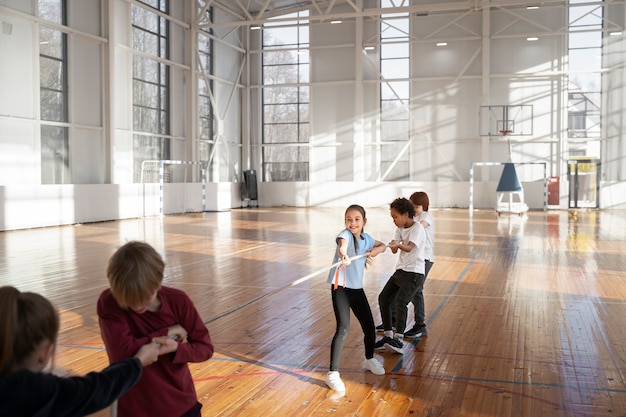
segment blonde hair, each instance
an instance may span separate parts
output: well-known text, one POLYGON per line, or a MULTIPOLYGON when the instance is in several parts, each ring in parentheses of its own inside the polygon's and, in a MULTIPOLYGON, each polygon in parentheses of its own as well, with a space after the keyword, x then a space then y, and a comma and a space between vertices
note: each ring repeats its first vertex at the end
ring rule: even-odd
POLYGON ((21 368, 23 363, 36 349, 42 342, 47 341, 56 345, 59 328, 59 319, 58 312, 49 300, 39 294, 30 292, 22 292, 11 286, 0 287, 0 377, 6 376, 21 368))
POLYGON ((106 272, 112 295, 122 308, 132 307, 145 304, 161 286, 165 264, 162 258, 154 248, 145 242, 130 241, 118 249, 109 260, 106 272))

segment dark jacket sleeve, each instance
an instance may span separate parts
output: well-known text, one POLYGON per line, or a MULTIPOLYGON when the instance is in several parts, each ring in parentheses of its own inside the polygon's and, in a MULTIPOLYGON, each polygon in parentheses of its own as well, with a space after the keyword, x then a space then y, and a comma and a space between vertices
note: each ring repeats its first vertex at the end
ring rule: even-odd
POLYGON ((37 417, 50 416, 67 417, 84 416, 106 408, 127 391, 138 381, 142 373, 142 366, 140 360, 136 358, 131 358, 113 364, 99 372, 92 372, 84 376, 62 378, 51 375, 44 375, 50 379, 48 383, 56 385, 47 402, 35 416, 37 417))

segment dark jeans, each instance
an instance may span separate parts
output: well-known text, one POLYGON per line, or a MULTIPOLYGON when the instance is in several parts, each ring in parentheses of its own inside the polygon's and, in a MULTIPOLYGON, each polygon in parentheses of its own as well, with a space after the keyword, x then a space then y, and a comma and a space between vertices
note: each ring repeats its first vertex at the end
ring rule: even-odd
MULTIPOLYGON (((411 302, 413 303, 414 307, 414 316, 416 326, 421 326, 425 325, 425 304, 423 294, 423 288, 426 280, 431 269, 433 265, 433 261, 425 260, 425 269, 424 280, 417 290, 411 302)), ((392 323, 396 323, 395 314, 395 304, 392 304, 392 323)))
POLYGON ((425 270, 424 279, 419 286, 412 300, 414 307, 414 312, 415 324, 418 326, 425 325, 425 306, 423 294, 423 290, 424 284, 429 272, 433 265, 433 262, 427 260, 425 263, 425 270))
POLYGON ((424 279, 424 274, 419 273, 407 272, 399 269, 394 272, 385 285, 378 298, 383 323, 384 331, 392 330, 392 305, 395 304, 396 320, 396 326, 397 332, 403 334, 406 327, 407 311, 407 305, 413 298, 418 288, 423 285, 424 279))
POLYGON ((355 289, 345 288, 340 286, 334 291, 331 286, 333 308, 337 324, 335 334, 332 340, 331 346, 330 371, 338 371, 342 351, 350 326, 350 309, 352 311, 359 322, 364 334, 365 357, 370 360, 374 355, 374 346, 376 337, 374 320, 372 314, 367 298, 363 289, 355 289))

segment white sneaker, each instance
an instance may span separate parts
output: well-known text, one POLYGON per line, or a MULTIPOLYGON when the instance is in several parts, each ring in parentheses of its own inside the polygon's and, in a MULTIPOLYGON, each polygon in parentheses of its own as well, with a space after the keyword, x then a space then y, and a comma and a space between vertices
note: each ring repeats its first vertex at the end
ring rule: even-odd
POLYGON ((344 383, 341 379, 338 371, 329 371, 326 377, 325 382, 331 390, 341 392, 345 392, 346 388, 344 383))
POLYGON ((375 358, 369 358, 371 359, 366 359, 363 363, 363 369, 371 371, 373 374, 378 375, 383 375, 385 374, 385 370, 382 364, 375 358))

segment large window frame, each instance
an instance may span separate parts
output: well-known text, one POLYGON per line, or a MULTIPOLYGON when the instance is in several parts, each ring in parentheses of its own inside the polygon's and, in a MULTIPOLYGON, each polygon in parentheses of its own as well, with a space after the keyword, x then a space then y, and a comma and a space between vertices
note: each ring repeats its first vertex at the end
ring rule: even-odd
MULTIPOLYGON (((410 13, 391 13, 381 15, 380 26, 380 139, 376 151, 378 155, 379 165, 379 180, 390 181, 403 181, 410 180, 410 110, 410 13)), ((396 7, 393 0, 381 0, 380 8, 389 8, 396 7)))
MULTIPOLYGON (((42 22, 39 29, 40 101, 40 142, 41 184, 67 184, 72 183, 70 160, 68 94, 68 74, 67 33, 48 27, 42 22)), ((67 22, 67 7, 66 0, 38 0, 38 14, 41 19, 65 26, 67 22)))
MULTIPOLYGON (((603 19, 604 9, 602 0, 590 1, 586 1, 582 5, 580 0, 570 0, 568 10, 568 79, 569 83, 568 94, 568 139, 578 141, 575 147, 580 148, 580 139, 600 139, 602 135, 601 106, 602 100, 602 77, 603 19)), ((601 155, 591 155, 597 157, 601 155)))
MULTIPOLYGON (((309 111, 309 21, 297 20, 295 24, 267 23, 263 26, 262 41, 262 85, 262 121, 263 129, 261 153, 263 180, 268 182, 289 181, 309 181, 310 134, 309 111)), ((308 15, 308 11, 302 11, 289 15, 297 19, 308 15)))
POLYGON ((160 60, 149 58, 146 54, 165 60, 169 59, 170 21, 160 14, 169 15, 169 0, 138 0, 138 4, 131 4, 133 50, 134 49, 144 54, 133 54, 133 164, 134 182, 140 182, 142 162, 146 160, 166 160, 170 159, 172 145, 170 136, 170 70, 169 65, 160 60))

